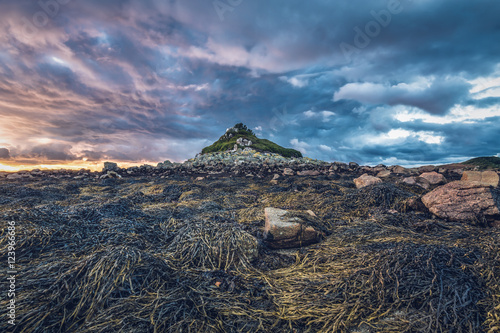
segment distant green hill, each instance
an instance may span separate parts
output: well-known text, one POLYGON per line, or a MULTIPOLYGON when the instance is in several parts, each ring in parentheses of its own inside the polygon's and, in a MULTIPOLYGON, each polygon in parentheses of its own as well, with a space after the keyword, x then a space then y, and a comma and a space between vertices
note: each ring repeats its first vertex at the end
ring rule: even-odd
POLYGON ((246 147, 243 143, 245 139, 250 141, 253 143, 249 147, 257 151, 273 153, 279 154, 285 157, 302 157, 301 152, 293 149, 282 147, 266 139, 260 139, 256 137, 252 130, 248 129, 244 124, 240 123, 227 130, 225 134, 220 137, 218 141, 215 142, 211 145, 204 148, 203 147, 202 154, 232 150, 237 143, 240 148, 246 147))
POLYGON ((472 165, 477 166, 481 169, 500 169, 500 158, 498 157, 492 156, 490 157, 482 157, 474 158, 465 162, 461 163, 467 165, 472 165))

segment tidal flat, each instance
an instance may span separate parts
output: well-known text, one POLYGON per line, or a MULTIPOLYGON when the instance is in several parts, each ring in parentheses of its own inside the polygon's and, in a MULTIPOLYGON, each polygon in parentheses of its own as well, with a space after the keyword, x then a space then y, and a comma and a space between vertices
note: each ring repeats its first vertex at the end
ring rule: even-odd
MULTIPOLYGON (((8 244, 7 225, 14 220, 16 228, 16 326, 10 325, 5 317, 0 323, 0 331, 29 332, 494 332, 500 328, 500 229, 478 224, 450 222, 435 217, 415 204, 415 199, 429 190, 391 180, 357 190, 351 175, 289 176, 271 184, 272 177, 213 176, 196 181, 194 177, 173 175, 166 178, 136 176, 119 179, 58 179, 50 178, 2 180, 0 184, 0 245, 1 279, 6 280, 8 244), (264 233, 265 207, 282 208, 322 233, 322 239, 315 244, 299 248, 275 249, 268 246, 264 233)), ((2 289, 0 307, 6 309, 10 300, 2 289)))

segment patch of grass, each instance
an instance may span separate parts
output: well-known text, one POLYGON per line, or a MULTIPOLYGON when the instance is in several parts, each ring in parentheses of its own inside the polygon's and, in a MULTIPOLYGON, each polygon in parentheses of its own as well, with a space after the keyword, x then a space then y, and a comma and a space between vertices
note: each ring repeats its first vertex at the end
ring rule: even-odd
POLYGON ((482 157, 474 158, 465 162, 461 163, 467 165, 472 165, 477 166, 481 169, 500 169, 500 157, 492 156, 490 157, 482 157))

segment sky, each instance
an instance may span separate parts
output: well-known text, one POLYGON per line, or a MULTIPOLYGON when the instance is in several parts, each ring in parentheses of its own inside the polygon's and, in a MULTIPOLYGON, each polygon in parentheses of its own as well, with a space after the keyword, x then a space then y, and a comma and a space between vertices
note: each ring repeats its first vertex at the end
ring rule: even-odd
POLYGON ((75 167, 96 165, 107 160, 127 164, 185 160, 194 156, 221 136, 227 128, 242 121, 260 137, 269 139, 283 146, 298 149, 306 156, 327 161, 357 162, 361 164, 414 165, 451 163, 478 156, 500 156, 500 0, 359 0, 353 1, 299 0, 128 0, 0 0, 0 169, 57 166, 75 167))

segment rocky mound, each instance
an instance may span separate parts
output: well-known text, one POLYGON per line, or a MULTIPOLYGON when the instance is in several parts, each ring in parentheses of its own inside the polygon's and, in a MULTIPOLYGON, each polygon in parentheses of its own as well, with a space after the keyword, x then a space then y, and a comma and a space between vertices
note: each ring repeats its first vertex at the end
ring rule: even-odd
POLYGON ((225 134, 220 137, 218 141, 207 147, 202 150, 202 154, 219 152, 236 151, 239 149, 243 149, 246 147, 250 147, 254 150, 265 153, 271 153, 278 154, 284 157, 302 157, 302 154, 296 150, 282 147, 266 139, 260 139, 256 137, 252 130, 248 129, 244 124, 238 123, 233 127, 228 129, 225 134))

